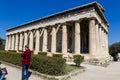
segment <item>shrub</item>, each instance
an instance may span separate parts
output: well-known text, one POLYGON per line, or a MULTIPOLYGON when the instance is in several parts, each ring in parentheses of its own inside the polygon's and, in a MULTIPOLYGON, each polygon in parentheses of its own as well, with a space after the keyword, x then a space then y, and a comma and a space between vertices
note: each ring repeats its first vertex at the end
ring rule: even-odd
MULTIPOLYGON (((51 75, 59 75, 64 73, 64 71, 66 64, 65 65, 66 60, 62 58, 51 57, 45 56, 32 55, 31 58, 31 63, 30 68, 37 71, 41 73, 43 73, 51 75)), ((21 66, 21 55, 17 53, 16 54, 9 52, 4 51, 0 51, 0 60, 10 63, 21 66)))
POLYGON ((61 54, 53 54, 53 57, 57 57, 62 58, 63 55, 61 54))
POLYGON ((38 55, 41 55, 46 56, 47 54, 47 52, 38 52, 38 55))
POLYGON ((23 50, 18 50, 18 52, 23 52, 23 50))
POLYGON ((74 59, 75 64, 76 62, 76 66, 80 66, 80 65, 83 61, 84 60, 84 56, 78 55, 74 55, 73 57, 74 59))
POLYGON ((17 65, 19 65, 20 67, 21 63, 21 58, 20 54, 13 52, 14 53, 10 52, 3 51, 1 52, 0 50, 0 60, 10 63, 17 65))
POLYGON ((8 50, 8 52, 16 52, 16 50, 8 50))
POLYGON ((45 56, 41 56, 33 55, 31 60, 31 64, 30 68, 35 70, 39 72, 51 75, 59 75, 64 73, 65 66, 66 64, 65 65, 66 60, 62 58, 58 58, 45 56))

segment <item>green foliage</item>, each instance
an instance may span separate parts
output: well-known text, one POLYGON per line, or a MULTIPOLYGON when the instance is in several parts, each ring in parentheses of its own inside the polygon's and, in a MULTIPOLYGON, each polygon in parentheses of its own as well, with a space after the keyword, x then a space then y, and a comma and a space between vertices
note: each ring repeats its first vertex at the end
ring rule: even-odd
POLYGON ((16 50, 8 50, 8 52, 16 52, 16 50))
POLYGON ((4 44, 3 43, 1 37, 0 40, 0 45, 4 44))
POLYGON ((57 57, 62 58, 63 55, 61 54, 53 54, 53 57, 57 57))
POLYGON ((21 63, 21 58, 20 54, 13 52, 1 51, 0 52, 0 60, 10 63, 17 65, 19 65, 20 67, 21 63))
MULTIPOLYGON (((31 60, 31 64, 30 68, 37 71, 41 73, 52 75, 60 75, 64 73, 65 68, 66 64, 65 65, 66 60, 62 58, 50 57, 46 56, 32 55, 31 60)), ((0 60, 10 63, 21 66, 21 55, 17 53, 13 52, 5 51, 1 50, 3 51, 0 51, 0 60)))
POLYGON ((38 55, 41 55, 46 56, 47 54, 47 52, 38 52, 38 55))
POLYGON ((118 52, 119 54, 120 52, 120 42, 116 42, 118 43, 115 43, 109 46, 109 51, 110 55, 114 58, 115 61, 117 57, 118 52))
POLYGON ((0 50, 4 50, 5 46, 5 40, 1 38, 0 39, 0 50))
POLYGON ((23 51, 24 50, 19 50, 17 51, 22 53, 23 51))
POLYGON ((43 56, 33 55, 32 57, 31 64, 30 68, 35 70, 39 72, 51 75, 59 75, 64 73, 65 66, 66 64, 65 65, 66 60, 62 58, 57 58, 53 57, 43 56))
POLYGON ((80 66, 80 65, 83 61, 84 60, 84 56, 78 55, 74 55, 73 57, 74 59, 75 64, 76 62, 76 66, 80 66))

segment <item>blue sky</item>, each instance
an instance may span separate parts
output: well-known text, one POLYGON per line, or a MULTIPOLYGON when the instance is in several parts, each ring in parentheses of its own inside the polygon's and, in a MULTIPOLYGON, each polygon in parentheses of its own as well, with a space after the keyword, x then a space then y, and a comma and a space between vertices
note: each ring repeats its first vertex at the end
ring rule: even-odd
MULTIPOLYGON (((0 37, 1 37, 5 39, 6 37, 6 29, 13 27, 17 25, 22 24, 26 22, 40 18, 58 12, 71 8, 82 5, 83 4, 91 2, 95 0, 0 0, 0 37)), ((109 44, 111 44, 115 42, 119 42, 120 40, 120 9, 120 0, 96 0, 97 1, 105 8, 105 13, 104 13, 110 25, 109 28, 109 44)))

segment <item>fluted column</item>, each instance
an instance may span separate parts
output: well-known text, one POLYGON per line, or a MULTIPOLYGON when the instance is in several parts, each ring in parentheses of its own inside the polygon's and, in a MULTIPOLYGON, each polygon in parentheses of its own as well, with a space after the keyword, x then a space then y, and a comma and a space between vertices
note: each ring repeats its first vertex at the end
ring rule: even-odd
POLYGON ((93 19, 91 19, 89 23, 89 51, 91 56, 94 56, 96 53, 96 31, 95 20, 93 19))
POLYGON ((104 41, 105 45, 104 43, 105 47, 105 56, 107 52, 107 48, 106 37, 106 30, 104 33, 104 41))
POLYGON ((74 50, 75 54, 80 54, 80 24, 81 23, 77 22, 75 24, 75 45, 74 49, 75 51, 74 50))
POLYGON ((65 54, 67 53, 67 27, 64 23, 64 25, 62 25, 62 53, 65 54))
POLYGON ((36 35, 35 48, 35 53, 36 55, 39 51, 40 47, 40 34, 39 30, 40 29, 36 30, 36 35))
POLYGON ((23 33, 20 33, 20 41, 19 46, 19 50, 23 50, 23 33))
POLYGON ((16 38, 15 42, 16 40, 15 45, 15 49, 17 52, 19 47, 18 42, 18 36, 19 38, 18 33, 16 33, 16 38))
POLYGON ((12 50, 14 50, 15 38, 14 33, 12 36, 12 50))
POLYGON ((106 33, 104 29, 104 53, 106 56, 106 33))
POLYGON ((96 55, 98 56, 100 51, 98 50, 100 49, 99 44, 100 46, 99 39, 99 26, 97 22, 96 27, 96 53, 97 51, 96 55))
POLYGON ((25 49, 26 44, 28 47, 28 36, 27 32, 28 31, 24 32, 24 51, 25 49))
POLYGON ((109 54, 108 42, 108 33, 106 33, 106 54, 109 54))
POLYGON ((52 37, 51 48, 51 52, 54 53, 56 52, 56 30, 54 26, 52 29, 52 37))
POLYGON ((47 29, 44 29, 43 40, 43 45, 42 50, 43 52, 47 52, 47 29))
POLYGON ((30 50, 33 50, 33 31, 31 31, 30 34, 29 38, 30 36, 29 40, 30 38, 29 45, 30 50))
POLYGON ((7 34, 6 39, 5 50, 8 50, 9 38, 7 34))
POLYGON ((12 39, 10 34, 9 37, 9 50, 11 50, 11 40, 12 42, 11 38, 12 39))
POLYGON ((104 43, 105 45, 104 40, 104 29, 102 29, 102 41, 101 39, 102 43, 102 56, 106 55, 105 54, 105 47, 104 43))
POLYGON ((102 55, 102 28, 103 27, 99 26, 99 44, 100 42, 99 47, 99 51, 100 51, 99 55, 102 55))

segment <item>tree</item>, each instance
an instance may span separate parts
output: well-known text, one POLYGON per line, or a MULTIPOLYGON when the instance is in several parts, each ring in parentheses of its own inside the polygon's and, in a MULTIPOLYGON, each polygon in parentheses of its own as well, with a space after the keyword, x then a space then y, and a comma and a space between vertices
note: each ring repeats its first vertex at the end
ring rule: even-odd
POLYGON ((115 42, 117 43, 113 43, 113 44, 109 46, 109 51, 110 55, 114 58, 115 62, 117 60, 117 56, 119 52, 120 54, 120 42, 115 42))
POLYGON ((0 39, 0 50, 4 50, 5 44, 5 40, 1 38, 0 39))
POLYGON ((0 45, 2 45, 2 39, 0 37, 0 45))

